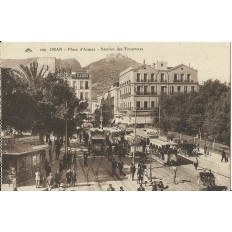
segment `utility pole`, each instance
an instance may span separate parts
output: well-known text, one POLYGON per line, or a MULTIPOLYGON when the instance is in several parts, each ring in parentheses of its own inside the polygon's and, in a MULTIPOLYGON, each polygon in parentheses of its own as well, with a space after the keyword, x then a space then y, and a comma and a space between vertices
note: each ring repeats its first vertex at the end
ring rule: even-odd
POLYGON ((136 140, 135 142, 136 138, 136 123, 137 115, 137 111, 136 100, 135 103, 135 117, 134 132, 134 148, 133 157, 133 161, 132 161, 134 165, 135 161, 135 157, 136 147, 136 142, 135 144, 136 140))
POLYGON ((65 103, 66 116, 65 114, 65 152, 67 156, 68 150, 68 135, 67 120, 67 100, 65 103))
POLYGON ((101 123, 100 126, 102 130, 103 128, 103 121, 102 108, 103 108, 101 104, 101 110, 100 123, 101 123))

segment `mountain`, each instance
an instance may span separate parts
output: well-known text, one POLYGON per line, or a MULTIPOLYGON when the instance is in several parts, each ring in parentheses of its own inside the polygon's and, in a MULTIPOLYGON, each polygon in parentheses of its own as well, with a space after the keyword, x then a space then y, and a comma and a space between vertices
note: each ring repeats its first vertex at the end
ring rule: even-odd
POLYGON ((56 68, 70 66, 72 67, 72 71, 74 72, 83 70, 82 69, 82 68, 79 62, 75 59, 71 58, 72 59, 56 59, 56 68))
POLYGON ((2 59, 2 67, 6 68, 19 69, 19 66, 20 64, 27 65, 32 62, 36 60, 36 58, 29 58, 27 59, 2 59))
MULTIPOLYGON (((20 64, 27 65, 30 63, 37 60, 35 59, 37 58, 30 58, 26 59, 2 59, 2 67, 15 69, 19 69, 19 66, 20 64)), ((72 67, 72 71, 78 71, 82 70, 82 68, 79 62, 75 59, 56 59, 56 68, 61 67, 59 66, 64 67, 70 66, 72 67)))
POLYGON ((92 63, 85 67, 84 66, 84 70, 88 70, 92 77, 92 98, 96 98, 97 94, 101 94, 107 91, 113 83, 118 81, 119 74, 130 66, 138 64, 135 60, 119 54, 111 54, 106 56, 106 58, 100 60, 92 63))

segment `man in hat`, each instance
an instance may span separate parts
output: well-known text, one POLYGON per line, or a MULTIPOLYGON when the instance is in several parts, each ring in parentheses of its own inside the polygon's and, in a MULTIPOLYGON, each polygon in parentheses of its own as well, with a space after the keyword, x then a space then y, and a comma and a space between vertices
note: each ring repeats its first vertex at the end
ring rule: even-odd
POLYGON ((134 164, 132 163, 131 162, 130 171, 132 179, 132 182, 134 180, 134 176, 136 171, 136 168, 134 164))
POLYGON ((119 191, 124 191, 123 187, 121 186, 119 191))
POLYGON ((141 183, 140 186, 137 190, 138 191, 145 191, 145 189, 142 185, 141 183))
POLYGON ((112 184, 109 184, 109 189, 108 187, 107 191, 115 191, 115 190, 112 186, 112 184))

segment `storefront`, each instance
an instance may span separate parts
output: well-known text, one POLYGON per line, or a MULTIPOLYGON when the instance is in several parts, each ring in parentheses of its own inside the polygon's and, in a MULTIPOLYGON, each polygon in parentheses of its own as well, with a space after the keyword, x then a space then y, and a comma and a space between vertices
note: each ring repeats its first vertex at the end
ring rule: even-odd
POLYGON ((9 183, 9 176, 11 175, 11 171, 14 170, 16 171, 17 183, 19 184, 32 179, 34 178, 35 172, 38 168, 41 171, 43 167, 46 155, 46 150, 44 148, 36 150, 20 153, 3 153, 2 158, 2 170, 3 178, 2 182, 5 183, 9 183))

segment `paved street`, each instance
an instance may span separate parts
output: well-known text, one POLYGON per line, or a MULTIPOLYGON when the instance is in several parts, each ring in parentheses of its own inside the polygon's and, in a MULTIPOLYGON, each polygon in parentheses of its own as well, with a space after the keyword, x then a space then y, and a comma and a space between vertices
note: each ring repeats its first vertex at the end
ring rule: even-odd
MULTIPOLYGON (((229 163, 221 163, 219 154, 213 154, 211 157, 199 156, 199 164, 198 171, 196 171, 192 163, 193 158, 187 157, 180 157, 180 164, 177 168, 177 184, 174 184, 174 173, 172 167, 163 165, 162 162, 154 157, 152 157, 152 177, 154 178, 161 179, 164 183, 165 187, 165 191, 178 191, 182 190, 189 191, 197 191, 201 187, 197 185, 197 180, 198 172, 205 168, 211 168, 216 177, 216 184, 219 186, 225 186, 230 190, 229 167, 229 163)), ((122 185, 125 191, 136 191, 139 186, 136 179, 132 182, 130 172, 130 165, 132 161, 132 157, 127 157, 123 159, 125 176, 119 176, 119 171, 117 168, 117 174, 113 177, 111 170, 111 161, 108 161, 108 158, 104 156, 89 157, 88 160, 89 167, 84 167, 84 161, 81 149, 86 148, 82 142, 81 144, 75 144, 77 155, 77 163, 76 167, 77 179, 77 183, 75 187, 68 188, 67 190, 84 191, 103 191, 107 190, 109 184, 112 184, 115 190, 119 190, 122 185)), ((36 189, 33 180, 22 186, 18 187, 18 191, 37 190, 44 190, 45 188, 36 189)), ((52 172, 54 173, 58 165, 57 161, 52 164, 52 172)), ((150 171, 150 164, 149 160, 145 160, 148 170, 148 174, 150 171)), ((7 185, 2 185, 3 190, 13 190, 7 185)), ((147 191, 151 191, 151 186, 144 186, 147 191)), ((65 184, 65 171, 63 171, 63 181, 65 184)), ((134 163, 138 163, 138 158, 136 158, 134 163)), ((58 190, 58 188, 54 188, 53 190, 58 190)), ((118 161, 117 155, 115 158, 118 161)))

